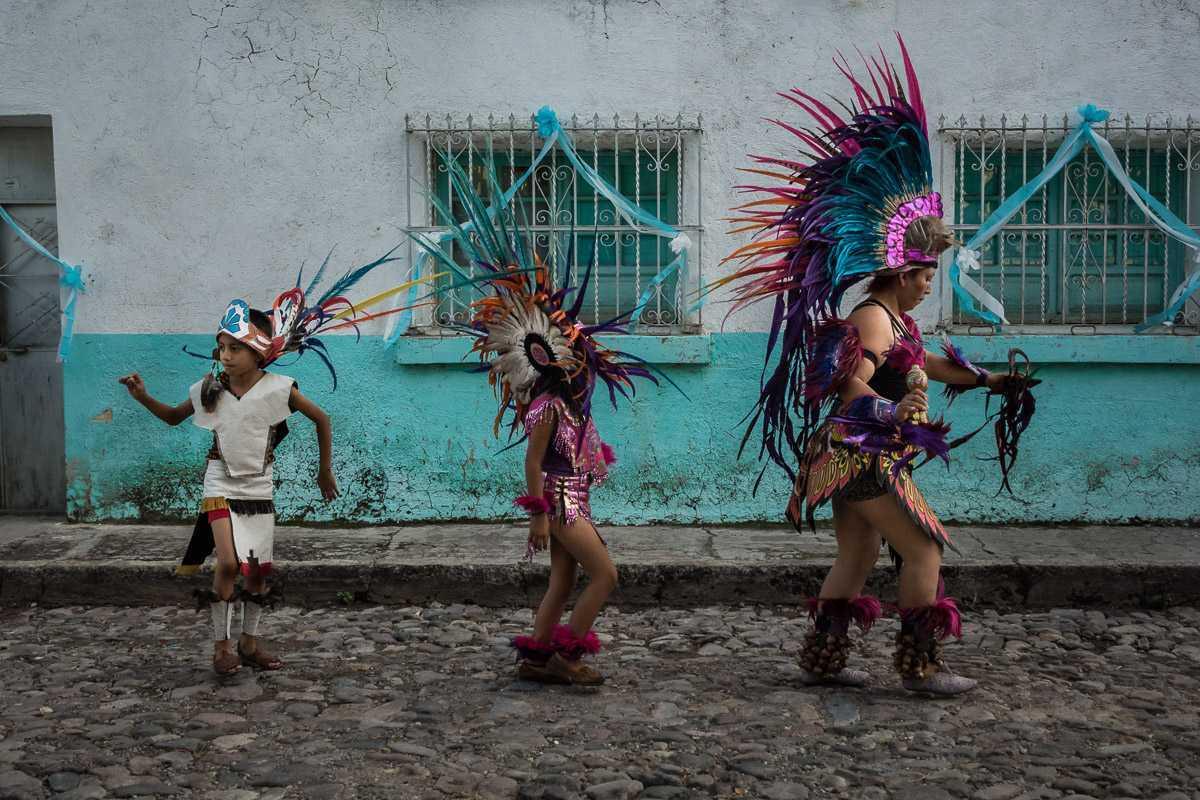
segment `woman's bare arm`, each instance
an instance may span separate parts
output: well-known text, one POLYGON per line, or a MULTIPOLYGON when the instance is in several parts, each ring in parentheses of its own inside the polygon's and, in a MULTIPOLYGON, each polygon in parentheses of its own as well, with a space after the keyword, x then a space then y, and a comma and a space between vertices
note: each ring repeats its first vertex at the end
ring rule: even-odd
MULTIPOLYGON (((894 336, 887 313, 877 306, 869 305, 855 310, 847 320, 857 328, 860 342, 864 351, 870 351, 881 358, 892 347, 894 336)), ((854 376, 845 382, 838 393, 843 405, 863 396, 877 394, 868 384, 876 370, 876 363, 864 352, 861 362, 854 376)))
POLYGON ((975 386, 977 379, 976 375, 969 370, 956 364, 944 356, 927 352, 925 371, 929 378, 946 384, 975 386))

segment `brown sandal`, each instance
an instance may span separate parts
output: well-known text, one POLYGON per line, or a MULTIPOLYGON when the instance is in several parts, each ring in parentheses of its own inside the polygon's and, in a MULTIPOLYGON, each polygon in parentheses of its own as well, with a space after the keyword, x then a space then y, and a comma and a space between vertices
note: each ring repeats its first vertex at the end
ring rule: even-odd
POLYGON ((239 644, 237 650, 242 664, 252 666, 259 670, 274 671, 283 668, 284 662, 275 656, 265 653, 260 646, 252 653, 248 653, 244 652, 239 644))
POLYGON ((518 663, 517 675, 520 680, 542 683, 563 684, 569 681, 548 671, 546 662, 539 663, 529 659, 523 659, 518 663))
POLYGON ((226 651, 214 654, 213 659, 213 669, 216 674, 223 677, 232 675, 236 673, 240 670, 242 661, 238 654, 226 651))
POLYGON ((594 668, 578 659, 574 660, 566 659, 557 652, 547 661, 545 669, 548 676, 560 682, 580 686, 598 686, 604 684, 605 677, 594 668))

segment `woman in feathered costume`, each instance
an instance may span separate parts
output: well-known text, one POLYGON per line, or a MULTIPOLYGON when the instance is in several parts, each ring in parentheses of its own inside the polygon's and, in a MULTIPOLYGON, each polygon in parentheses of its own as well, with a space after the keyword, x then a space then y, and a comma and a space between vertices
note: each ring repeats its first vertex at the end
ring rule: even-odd
MULTIPOLYGON (((599 652, 600 642, 591 627, 617 582, 617 571, 593 521, 590 506, 590 489, 603 483, 615 458, 611 448, 601 440, 591 415, 593 390, 603 383, 615 408, 617 395, 631 396, 635 377, 658 382, 645 362, 599 343, 596 335, 626 333, 623 324, 632 311, 601 324, 586 325, 578 321, 593 270, 589 266, 578 287, 568 287, 570 253, 557 285, 531 245, 531 238, 502 196, 489 164, 493 206, 487 210, 459 165, 446 160, 457 196, 464 198, 469 221, 459 226, 443 206, 439 212, 481 275, 461 276, 486 294, 472 305, 473 317, 466 331, 477 337, 474 346, 500 402, 493 429, 497 436, 504 417, 511 412, 510 435, 526 439, 524 470, 526 491, 513 502, 531 515, 526 555, 550 549, 550 584, 536 612, 532 633, 512 640, 519 657, 518 676, 523 679, 549 683, 599 685, 605 678, 581 657, 599 652), (559 623, 581 567, 589 579, 565 625, 559 623)), ((461 269, 443 249, 420 242, 446 269, 459 273, 461 269)))
POLYGON ((882 613, 878 599, 861 594, 885 539, 900 566, 899 606, 902 624, 894 662, 906 689, 928 693, 957 694, 973 688, 976 682, 948 671, 939 640, 960 633, 960 616, 955 600, 944 596, 939 575, 943 548, 950 538, 912 480, 913 460, 922 454, 947 459, 946 424, 928 421, 927 378, 946 383, 948 396, 982 385, 1003 397, 1001 466, 1007 473, 1019 434, 1032 416, 1032 398, 1022 377, 987 373, 947 343, 944 356, 927 353, 910 311, 930 292, 939 255, 953 243, 932 178, 925 114, 916 77, 901 39, 904 81, 883 55, 866 61, 870 87, 855 78, 845 61, 835 62, 854 90, 846 118, 798 88, 782 95, 816 120, 812 130, 776 122, 801 140, 801 159, 759 158, 751 172, 780 180, 778 185, 742 187, 767 196, 739 207, 740 231, 755 231, 754 240, 731 255, 742 267, 713 286, 735 285, 732 312, 763 299, 774 300, 763 385, 746 437, 761 423, 762 451, 795 479, 787 516, 800 530, 819 505, 831 500, 839 552, 818 596, 809 603, 814 622, 800 657, 806 682, 864 685, 868 673, 846 668, 851 621, 865 632, 882 613), (847 288, 869 277, 868 298, 843 319, 836 315, 847 288))

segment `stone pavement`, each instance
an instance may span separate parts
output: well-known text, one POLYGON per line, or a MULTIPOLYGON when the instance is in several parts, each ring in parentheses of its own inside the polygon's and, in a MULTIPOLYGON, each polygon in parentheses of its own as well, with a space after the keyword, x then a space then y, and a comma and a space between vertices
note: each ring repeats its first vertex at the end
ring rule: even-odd
MULTIPOLYGON (((277 582, 290 603, 307 606, 331 605, 347 598, 396 605, 464 603, 495 607, 532 605, 544 589, 547 557, 532 565, 522 564, 526 527, 510 523, 459 523, 343 529, 279 526, 276 539, 277 582)), ((1200 529, 1184 527, 959 527, 949 529, 961 553, 946 552, 946 576, 953 592, 970 606, 989 605, 1003 609, 1099 606, 1160 608, 1179 603, 1200 604, 1200 529)), ((727 603, 792 603, 816 590, 836 553, 830 530, 798 534, 787 527, 603 527, 622 580, 613 602, 623 607, 687 607, 727 603)), ((0 517, 0 604, 156 605, 180 602, 212 579, 207 574, 179 580, 171 576, 190 534, 190 526, 69 524, 49 519, 0 517)), ((894 597, 894 579, 885 554, 871 586, 881 596, 894 597)))
POLYGON ((264 628, 289 666, 278 673, 243 673, 221 682, 210 674, 207 616, 176 607, 0 608, 0 798, 192 797, 215 800, 270 798, 537 798, 596 800, 624 798, 902 798, 906 800, 1049 798, 1144 798, 1198 800, 1200 791, 1200 609, 1180 607, 1161 612, 1064 609, 1006 615, 991 609, 967 617, 964 640, 946 647, 952 666, 983 681, 978 691, 954 700, 926 700, 902 692, 888 666, 896 622, 887 618, 857 646, 852 661, 873 671, 876 685, 863 691, 800 686, 794 655, 806 624, 796 606, 710 606, 687 610, 606 610, 597 627, 607 647, 596 662, 611 680, 592 692, 515 682, 508 638, 527 629, 530 611, 469 606, 374 606, 270 611, 264 628))

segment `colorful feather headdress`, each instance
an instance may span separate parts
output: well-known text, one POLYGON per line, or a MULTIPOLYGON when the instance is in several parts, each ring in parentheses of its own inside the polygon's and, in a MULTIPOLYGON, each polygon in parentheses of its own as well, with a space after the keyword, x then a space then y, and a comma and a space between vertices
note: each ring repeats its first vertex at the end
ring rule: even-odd
MULTIPOLYGON (((361 323, 409 309, 411 305, 374 312, 368 310, 417 284, 429 282, 441 275, 433 275, 398 285, 358 302, 348 299, 347 292, 376 267, 396 260, 394 248, 382 257, 348 272, 336 281, 310 304, 307 298, 313 295, 323 277, 329 262, 328 256, 306 288, 302 288, 303 269, 297 277, 296 285, 277 296, 267 316, 270 321, 270 330, 261 330, 252 320, 248 303, 242 299, 234 299, 228 305, 218 328, 217 335, 224 333, 234 337, 258 354, 264 367, 273 363, 288 352, 300 356, 310 351, 316 354, 330 371, 335 389, 337 385, 337 375, 321 335, 353 327, 357 335, 361 323)), ((193 356, 209 359, 215 356, 190 352, 185 346, 184 351, 193 356)))
POLYGON ((644 378, 656 383, 664 376, 641 358, 605 346, 595 338, 601 334, 627 334, 626 324, 636 308, 600 324, 584 325, 579 318, 593 273, 592 264, 585 269, 579 287, 569 287, 571 255, 569 251, 558 283, 552 282, 552 273, 532 248, 532 237, 505 199, 492 164, 485 164, 492 196, 491 206, 478 196, 468 176, 453 159, 446 158, 447 168, 457 197, 462 198, 468 220, 459 223, 436 197, 431 199, 443 221, 478 272, 468 276, 450 253, 418 236, 415 240, 447 270, 459 275, 463 284, 469 284, 486 295, 471 304, 472 319, 462 330, 476 337, 472 352, 477 352, 500 401, 494 427, 496 433, 507 411, 514 411, 510 432, 517 434, 540 376, 563 380, 585 415, 590 413, 592 391, 598 383, 604 384, 615 407, 618 393, 629 398, 636 390, 634 379, 644 378))
POLYGON ((596 335, 626 333, 623 317, 595 325, 585 325, 577 321, 591 272, 589 267, 579 288, 551 288, 548 269, 540 265, 531 272, 511 271, 502 266, 482 265, 497 273, 485 281, 493 293, 472 304, 473 314, 471 326, 477 338, 472 351, 477 352, 489 371, 489 382, 496 388, 501 404, 493 427, 497 432, 503 416, 510 408, 515 412, 512 422, 514 433, 532 400, 540 376, 565 381, 573 397, 585 415, 590 414, 591 395, 598 381, 607 387, 611 401, 615 407, 618 393, 629 398, 636 390, 633 378, 644 378, 659 383, 650 365, 635 356, 607 347, 596 340, 596 335))
POLYGON ((869 87, 855 77, 844 57, 834 63, 849 82, 854 96, 843 106, 848 120, 814 97, 798 89, 779 94, 802 109, 816 122, 814 127, 796 127, 778 120, 773 121, 800 139, 799 158, 753 157, 758 166, 747 171, 780 181, 774 185, 739 187, 766 196, 738 207, 736 232, 754 231, 754 239, 725 259, 743 264, 734 273, 710 285, 709 291, 727 284, 734 285, 732 312, 764 299, 775 299, 766 359, 770 376, 765 379, 742 446, 762 417, 762 451, 791 474, 789 455, 800 448, 820 416, 819 405, 805 400, 804 377, 817 325, 835 316, 844 291, 867 276, 937 264, 937 256, 905 248, 905 233, 916 219, 942 216, 942 198, 933 190, 930 151, 920 88, 903 41, 897 34, 903 59, 904 81, 883 54, 864 59, 869 87), (789 414, 798 411, 803 420, 798 432, 789 414))

